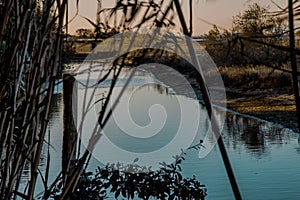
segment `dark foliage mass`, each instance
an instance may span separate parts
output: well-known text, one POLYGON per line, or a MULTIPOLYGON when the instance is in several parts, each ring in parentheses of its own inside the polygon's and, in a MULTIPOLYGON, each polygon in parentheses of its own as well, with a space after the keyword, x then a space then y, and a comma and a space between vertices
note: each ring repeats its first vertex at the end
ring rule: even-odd
MULTIPOLYGON (((205 186, 201 184, 195 177, 189 178, 184 178, 181 174, 182 169, 181 166, 185 153, 183 152, 181 156, 173 157, 177 160, 172 164, 161 163, 162 166, 160 170, 154 171, 150 168, 142 167, 137 164, 138 159, 134 160, 133 164, 125 166, 121 163, 106 165, 108 166, 102 168, 98 167, 95 174, 91 172, 84 172, 79 183, 76 191, 72 194, 72 198, 77 199, 91 200, 92 199, 104 199, 107 197, 113 196, 116 198, 121 197, 129 199, 137 198, 142 199, 147 199, 151 198, 160 199, 193 199, 204 200, 205 196, 207 195, 205 186)), ((199 144, 191 148, 199 149, 199 144)), ((61 191, 58 187, 55 191, 61 191)))

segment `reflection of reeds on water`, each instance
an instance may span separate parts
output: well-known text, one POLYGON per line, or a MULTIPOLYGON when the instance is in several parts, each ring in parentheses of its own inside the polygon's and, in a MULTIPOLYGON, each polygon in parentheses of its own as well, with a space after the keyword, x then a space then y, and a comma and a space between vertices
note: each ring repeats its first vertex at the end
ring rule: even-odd
POLYGON ((294 134, 291 130, 277 126, 271 123, 263 121, 259 121, 258 119, 253 119, 229 113, 228 112, 226 122, 226 126, 225 128, 228 135, 224 135, 225 140, 228 146, 233 145, 232 148, 235 150, 239 148, 238 144, 242 143, 246 148, 256 156, 260 157, 268 153, 270 149, 275 144, 279 146, 287 142, 291 142, 294 138, 294 134))

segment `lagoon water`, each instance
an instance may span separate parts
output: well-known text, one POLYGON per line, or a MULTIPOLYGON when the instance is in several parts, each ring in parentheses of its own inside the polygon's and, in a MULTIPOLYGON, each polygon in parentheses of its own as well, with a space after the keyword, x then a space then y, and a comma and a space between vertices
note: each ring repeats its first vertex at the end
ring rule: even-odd
MULTIPOLYGON (((140 71, 133 77, 124 94, 125 99, 121 98, 115 111, 116 115, 109 122, 104 132, 104 137, 100 139, 102 145, 96 146, 89 168, 92 172, 99 165, 103 165, 111 159, 118 161, 129 162, 138 156, 142 164, 148 165, 160 159, 166 160, 182 148, 198 143, 199 140, 204 138, 209 124, 205 108, 196 100, 182 95, 176 95, 172 89, 158 81, 150 74, 144 71, 140 71), (126 127, 128 121, 124 107, 129 109, 134 125, 126 127), (181 120, 188 120, 182 131, 178 131, 181 120), (193 124, 196 120, 199 126, 195 134, 193 124), (156 134, 151 133, 152 128, 159 127, 156 134), (178 108, 183 108, 189 112, 182 111, 178 108), (163 118, 165 123, 160 124, 163 118), (122 124, 122 119, 127 122, 122 124), (108 143, 112 146, 104 146, 108 143), (171 147, 165 150, 166 146, 171 147), (142 160, 144 155, 146 159, 142 160), (132 129, 131 133, 127 132, 132 129), (122 156, 117 155, 119 152, 122 156)), ((300 150, 299 135, 288 129, 283 128, 267 122, 227 112, 225 124, 223 128, 222 135, 243 199, 265 200, 300 199, 299 185, 300 181, 300 150)), ((182 166, 184 177, 196 176, 199 181, 206 186, 208 195, 206 200, 228 200, 234 198, 218 147, 214 146, 209 154, 200 160, 198 150, 188 150, 182 166)), ((62 116, 62 96, 59 92, 55 96, 53 109, 49 126, 49 132, 51 141, 50 154, 50 181, 55 179, 61 168, 62 116)), ((107 89, 107 82, 100 86, 93 96, 96 102, 107 89)), ((99 110, 101 106, 96 104, 92 115, 87 117, 87 126, 93 127, 91 120, 99 110)), ((79 106, 80 104, 84 88, 78 86, 79 106)), ((42 165, 46 162, 48 150, 44 148, 42 165)), ((122 81, 117 84, 117 91, 121 89, 123 85, 122 81)), ((40 166, 43 172, 46 166, 40 166)), ((25 168, 24 181, 27 178, 25 168)), ((82 148, 86 146, 83 141, 82 148)), ((89 136, 82 136, 83 139, 89 136)))

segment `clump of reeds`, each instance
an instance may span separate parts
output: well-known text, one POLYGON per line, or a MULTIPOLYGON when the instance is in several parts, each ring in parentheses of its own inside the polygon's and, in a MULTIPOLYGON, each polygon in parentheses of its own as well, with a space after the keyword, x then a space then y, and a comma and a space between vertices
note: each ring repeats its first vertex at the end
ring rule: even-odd
POLYGON ((46 0, 42 1, 18 1, 4 0, 0 2, 0 116, 0 197, 3 199, 10 199, 18 197, 26 199, 33 199, 36 185, 37 177, 41 175, 46 190, 48 186, 48 170, 43 174, 40 173, 39 166, 42 149, 45 143, 45 139, 46 129, 48 122, 55 80, 58 74, 58 70, 61 65, 61 48, 63 31, 65 9, 67 1, 46 0), (30 180, 27 184, 27 191, 18 191, 24 165, 29 163, 30 169, 30 180))

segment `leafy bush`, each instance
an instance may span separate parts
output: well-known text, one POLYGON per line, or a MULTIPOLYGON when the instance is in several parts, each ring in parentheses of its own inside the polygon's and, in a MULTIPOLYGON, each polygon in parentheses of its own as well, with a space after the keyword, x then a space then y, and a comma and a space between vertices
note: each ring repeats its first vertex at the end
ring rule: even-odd
POLYGON ((108 164, 105 168, 98 167, 95 174, 91 172, 84 172, 82 176, 76 191, 73 194, 72 199, 81 199, 85 200, 96 199, 103 199, 110 195, 114 195, 115 198, 121 197, 129 199, 137 198, 142 199, 147 199, 151 198, 160 199, 193 199, 204 200, 205 196, 207 195, 205 185, 203 185, 197 180, 195 176, 191 178, 184 178, 181 174, 182 171, 181 166, 182 161, 186 159, 182 156, 186 154, 183 151, 182 154, 174 157, 176 161, 173 164, 159 163, 163 166, 158 170, 154 171, 150 168, 142 167, 137 164, 138 159, 135 159, 133 163, 129 165, 124 165, 120 163, 114 164, 108 164))

